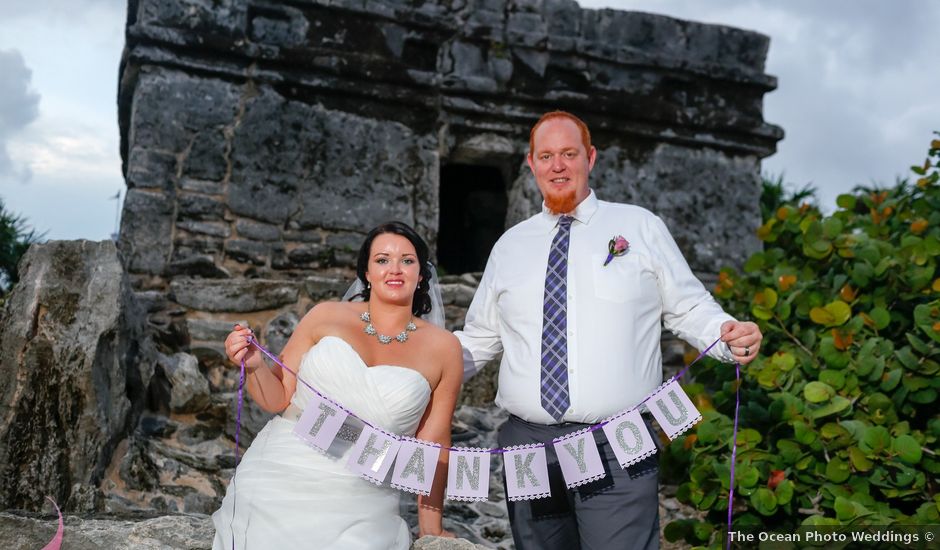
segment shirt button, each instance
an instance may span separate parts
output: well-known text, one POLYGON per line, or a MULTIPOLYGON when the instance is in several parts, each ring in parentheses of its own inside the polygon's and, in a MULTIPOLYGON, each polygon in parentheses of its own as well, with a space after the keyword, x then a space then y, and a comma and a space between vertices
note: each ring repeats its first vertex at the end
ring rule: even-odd
POLYGON ((575 408, 572 406, 571 408, 570 406, 567 412, 570 414, 575 412, 575 408))

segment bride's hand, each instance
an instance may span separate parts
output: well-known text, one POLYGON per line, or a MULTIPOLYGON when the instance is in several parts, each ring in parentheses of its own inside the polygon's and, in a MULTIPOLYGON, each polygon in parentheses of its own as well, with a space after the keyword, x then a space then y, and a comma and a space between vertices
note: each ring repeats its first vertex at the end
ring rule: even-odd
POLYGON ((255 364, 260 358, 257 349, 248 343, 248 336, 254 337, 253 333, 250 328, 235 324, 233 331, 229 333, 225 340, 225 350, 228 360, 235 364, 239 365, 244 358, 247 370, 252 371, 259 366, 255 364))

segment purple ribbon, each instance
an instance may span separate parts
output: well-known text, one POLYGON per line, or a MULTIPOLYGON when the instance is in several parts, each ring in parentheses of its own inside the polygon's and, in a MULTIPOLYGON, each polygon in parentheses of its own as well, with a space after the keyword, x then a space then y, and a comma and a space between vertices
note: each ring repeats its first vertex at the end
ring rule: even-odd
POLYGON ((728 502, 728 511, 727 518, 728 528, 726 536, 726 548, 730 549, 731 543, 733 498, 734 492, 736 452, 736 439, 738 428, 740 397, 739 398, 740 378, 740 365, 736 361, 735 365, 736 373, 736 384, 735 393, 736 399, 734 419, 733 435, 731 443, 732 445, 732 452, 730 470, 730 482, 728 502))

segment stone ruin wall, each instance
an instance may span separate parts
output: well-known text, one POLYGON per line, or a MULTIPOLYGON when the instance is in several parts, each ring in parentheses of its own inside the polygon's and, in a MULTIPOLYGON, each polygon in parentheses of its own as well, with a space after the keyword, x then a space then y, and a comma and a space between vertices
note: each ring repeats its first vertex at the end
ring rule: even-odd
MULTIPOLYGON (((106 431, 95 475, 71 476, 76 484, 42 489, 76 511, 213 512, 232 469, 237 371, 223 364, 221 341, 235 319, 250 322, 273 350, 280 349, 299 318, 315 302, 340 296, 353 276, 355 253, 367 229, 396 218, 414 225, 436 250, 460 243, 477 248, 540 208, 539 193, 524 161, 530 126, 542 112, 558 108, 575 112, 590 125, 599 156, 590 181, 601 199, 641 204, 663 217, 696 273, 707 282, 723 264, 740 264, 759 244, 751 229, 758 225, 759 161, 772 153, 783 132, 762 119, 762 98, 777 82, 763 72, 769 39, 756 33, 635 12, 584 10, 571 0, 217 0, 130 0, 119 91, 119 114, 127 191, 118 246, 133 301, 120 315, 134 315, 150 336, 134 348, 140 372, 125 383, 134 403, 118 405, 129 428, 106 431), (464 214, 464 233, 445 224, 464 214), (443 200, 466 185, 471 193, 443 200)), ((449 327, 460 327, 479 275, 458 270, 442 277, 449 327)), ((508 533, 483 536, 485 523, 499 514, 490 502, 465 512, 475 527, 460 532, 468 538, 496 543, 508 533)), ((467 444, 484 444, 489 420, 460 415, 454 433, 467 444)), ((269 417, 248 401, 242 436, 245 445, 269 417)), ((483 403, 491 399, 493 379, 481 375, 465 394, 464 402, 483 403)), ((40 490, 0 494, 6 507, 41 501, 40 490)), ((683 346, 667 339, 667 361, 679 362, 683 346)), ((33 329, 6 332, 12 350, 33 329)))

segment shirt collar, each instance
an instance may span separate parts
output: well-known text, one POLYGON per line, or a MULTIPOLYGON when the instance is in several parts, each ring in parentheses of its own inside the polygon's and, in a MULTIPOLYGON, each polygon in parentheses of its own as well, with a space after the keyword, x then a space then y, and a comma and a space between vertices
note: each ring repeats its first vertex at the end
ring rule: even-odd
MULTIPOLYGON (((600 205, 594 191, 590 189, 589 195, 576 207, 574 211, 566 214, 582 224, 588 224, 600 205)), ((541 216, 547 222, 547 230, 553 229, 557 224, 561 214, 555 213, 548 210, 543 200, 541 216)))

